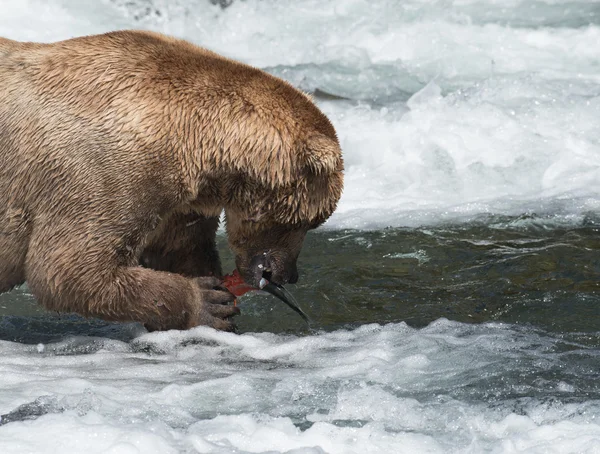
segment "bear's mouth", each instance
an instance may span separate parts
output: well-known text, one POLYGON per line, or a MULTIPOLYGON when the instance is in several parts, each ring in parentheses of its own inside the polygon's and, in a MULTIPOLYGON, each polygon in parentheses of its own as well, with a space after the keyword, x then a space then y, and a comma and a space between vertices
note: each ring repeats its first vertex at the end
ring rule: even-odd
MULTIPOLYGON (((270 268, 263 270, 262 275, 262 279, 260 280, 261 284, 265 279, 267 282, 271 282, 272 274, 272 269, 270 268)), ((260 287, 260 284, 259 285, 260 287)), ((262 287, 261 288, 262 290, 262 287)))
POLYGON ((283 302, 302 317, 307 324, 310 324, 309 318, 298 305, 294 297, 282 286, 270 281, 272 274, 270 269, 264 270, 260 279, 258 288, 245 283, 237 269, 230 274, 223 277, 223 287, 236 296, 240 296, 252 290, 262 290, 274 296, 283 302))

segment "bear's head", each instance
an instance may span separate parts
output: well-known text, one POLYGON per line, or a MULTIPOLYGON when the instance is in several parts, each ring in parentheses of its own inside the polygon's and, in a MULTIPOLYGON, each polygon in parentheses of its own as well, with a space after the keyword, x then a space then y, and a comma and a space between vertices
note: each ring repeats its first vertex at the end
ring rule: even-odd
POLYGON ((297 260, 307 231, 321 225, 334 211, 343 189, 343 165, 342 154, 335 130, 329 120, 316 106, 310 97, 283 81, 254 68, 217 59, 214 63, 227 68, 227 77, 215 77, 214 84, 220 87, 211 94, 204 93, 202 104, 211 107, 197 110, 203 115, 199 146, 202 165, 207 184, 199 193, 216 194, 207 202, 214 216, 224 209, 229 244, 234 253, 237 269, 247 283, 258 288, 262 277, 277 285, 298 281, 297 260), (218 206, 210 202, 218 199, 218 206))
POLYGON ((235 177, 228 179, 227 195, 229 200, 225 207, 226 223, 230 247, 234 252, 237 269, 246 282, 255 287, 260 287, 261 278, 278 285, 297 282, 298 278, 297 262, 307 231, 321 225, 334 211, 343 189, 343 164, 340 147, 332 127, 325 133, 316 131, 288 150, 281 148, 257 166, 253 162, 235 177))

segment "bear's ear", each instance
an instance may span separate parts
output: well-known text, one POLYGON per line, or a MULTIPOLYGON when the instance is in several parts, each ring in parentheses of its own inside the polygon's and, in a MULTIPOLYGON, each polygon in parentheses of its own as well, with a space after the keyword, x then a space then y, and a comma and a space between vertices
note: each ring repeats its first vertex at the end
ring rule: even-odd
POLYGON ((317 175, 330 174, 343 169, 340 147, 336 140, 319 133, 309 136, 305 143, 302 159, 304 167, 308 169, 312 173, 317 175))

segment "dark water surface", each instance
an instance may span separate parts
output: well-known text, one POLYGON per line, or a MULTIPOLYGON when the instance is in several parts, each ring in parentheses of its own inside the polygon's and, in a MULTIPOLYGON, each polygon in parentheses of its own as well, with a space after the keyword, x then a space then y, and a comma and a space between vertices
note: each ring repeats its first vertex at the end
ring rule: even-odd
MULTIPOLYGON (((43 428, 55 421, 87 427, 85 416, 89 411, 127 432, 140 417, 146 425, 159 421, 172 431, 190 432, 206 425, 208 437, 215 435, 216 425, 234 433, 241 418, 283 418, 290 423, 290 437, 309 436, 326 422, 329 434, 351 430, 364 437, 363 446, 371 446, 372 441, 417 436, 414 452, 515 452, 494 447, 530 442, 528 452, 593 452, 598 445, 598 416, 600 412, 600 293, 599 224, 592 217, 576 224, 528 216, 517 218, 486 218, 459 225, 367 231, 322 229, 309 235, 300 260, 301 283, 289 288, 312 321, 310 329, 296 313, 269 295, 255 294, 242 298, 238 324, 242 337, 202 330, 146 334, 141 325, 109 323, 42 311, 25 287, 0 296, 0 372, 4 393, 0 393, 0 426, 19 440, 29 438, 28 422, 43 428), (546 448, 556 439, 563 440, 553 451, 546 448), (432 439, 440 445, 428 451, 432 439)), ((234 267, 223 236, 219 238, 225 271, 234 267)), ((396 439, 399 444, 368 452, 395 452, 406 443, 396 439)), ((342 448, 336 452, 365 452, 342 448)))
MULTIPOLYGON (((467 224, 419 228, 404 228, 374 231, 332 230, 323 229, 309 233, 299 263, 301 277, 298 285, 288 287, 312 321, 310 328, 291 310, 269 295, 251 294, 241 299, 242 316, 238 317, 239 332, 262 332, 307 334, 313 330, 332 330, 369 323, 405 322, 414 327, 422 327, 440 318, 469 323, 494 321, 531 326, 547 331, 576 337, 590 345, 598 344, 600 329, 600 226, 593 217, 576 225, 553 224, 552 219, 487 217, 467 224)), ((25 287, 0 296, 0 339, 28 342, 52 341, 70 334, 88 334, 128 339, 134 331, 130 325, 110 324, 69 315, 49 313, 40 308, 25 287)), ((219 237, 225 271, 234 268, 224 237, 219 237)))

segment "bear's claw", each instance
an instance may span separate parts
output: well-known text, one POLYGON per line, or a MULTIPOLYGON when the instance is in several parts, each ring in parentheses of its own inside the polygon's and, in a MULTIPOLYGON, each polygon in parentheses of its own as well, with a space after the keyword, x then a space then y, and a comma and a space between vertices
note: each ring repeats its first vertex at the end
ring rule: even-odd
POLYGON ((240 314, 240 309, 235 306, 224 305, 218 304, 211 304, 206 306, 210 314, 214 317, 222 318, 223 319, 235 316, 240 314))
POLYGON ((191 321, 192 326, 202 325, 209 326, 218 330, 229 331, 235 331, 236 328, 234 323, 231 319, 235 316, 240 314, 240 310, 238 307, 228 304, 234 301, 235 296, 224 288, 222 280, 212 276, 195 278, 194 281, 200 289, 199 296, 200 307, 195 320, 191 321))
POLYGON ((217 288, 223 288, 223 281, 215 276, 204 276, 200 277, 194 278, 195 283, 201 288, 211 290, 217 288))

